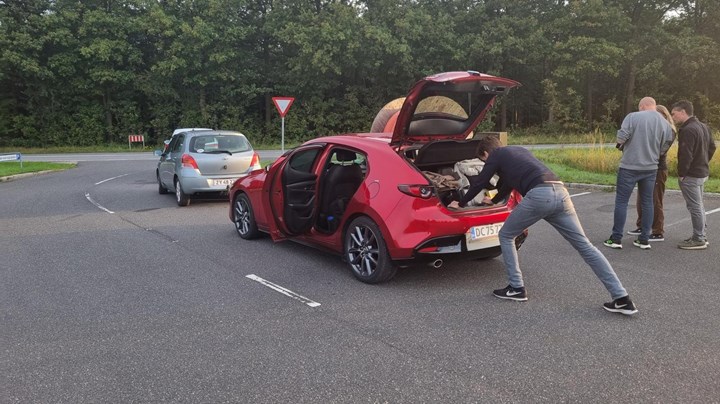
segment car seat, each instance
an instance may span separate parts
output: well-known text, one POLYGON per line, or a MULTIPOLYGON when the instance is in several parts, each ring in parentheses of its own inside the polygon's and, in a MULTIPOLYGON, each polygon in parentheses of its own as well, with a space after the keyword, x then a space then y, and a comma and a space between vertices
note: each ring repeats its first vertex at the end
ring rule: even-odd
POLYGON ((346 208, 350 200, 360 185, 363 179, 363 172, 361 167, 353 161, 357 158, 355 152, 339 149, 335 151, 335 159, 339 162, 330 164, 325 173, 323 181, 322 192, 319 214, 319 226, 324 229, 331 232, 335 231, 346 208))

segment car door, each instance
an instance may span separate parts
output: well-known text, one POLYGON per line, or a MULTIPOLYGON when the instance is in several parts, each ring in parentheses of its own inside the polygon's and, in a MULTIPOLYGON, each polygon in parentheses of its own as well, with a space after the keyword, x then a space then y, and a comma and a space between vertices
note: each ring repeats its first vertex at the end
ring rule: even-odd
POLYGON ((270 179, 271 183, 270 189, 267 194, 270 199, 269 204, 273 212, 274 221, 269 222, 271 234, 275 240, 308 232, 312 227, 316 219, 318 202, 317 173, 318 161, 324 149, 325 144, 314 144, 296 149, 275 171, 274 177, 270 179))
POLYGON ((161 155, 159 172, 160 170, 160 176, 162 181, 165 186, 174 188, 174 176, 177 162, 181 159, 183 147, 185 140, 185 134, 181 134, 174 136, 170 143, 166 152, 161 155))

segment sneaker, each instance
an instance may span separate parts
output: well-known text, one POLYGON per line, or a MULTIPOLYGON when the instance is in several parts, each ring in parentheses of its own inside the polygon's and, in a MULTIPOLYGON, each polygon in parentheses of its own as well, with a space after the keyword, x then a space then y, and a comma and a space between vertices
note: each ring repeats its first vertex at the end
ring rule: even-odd
POLYGON ((664 236, 661 234, 652 234, 649 238, 650 243, 651 242, 658 241, 665 241, 664 236))
POLYGON ((610 238, 603 242, 603 244, 607 247, 609 247, 615 249, 622 249, 622 244, 618 241, 616 241, 610 238))
POLYGON ((692 238, 690 238, 683 241, 678 244, 678 248, 688 250, 706 249, 709 243, 705 240, 699 240, 692 238))
POLYGON ((528 301, 527 297, 526 292, 524 287, 519 288, 515 288, 509 285, 502 289, 494 290, 493 295, 499 298, 517 301, 528 301))
POLYGON ((629 297, 630 296, 626 296, 621 298, 616 299, 612 302, 602 304, 604 309, 610 312, 620 313, 626 315, 630 315, 634 314, 638 312, 637 308, 629 297))
POLYGON ((651 247, 648 241, 642 241, 638 239, 637 239, 633 241, 633 245, 640 248, 641 249, 650 249, 651 247))
POLYGON ((632 235, 637 236, 641 234, 642 230, 641 228, 638 228, 634 230, 630 230, 626 233, 629 235, 632 235))

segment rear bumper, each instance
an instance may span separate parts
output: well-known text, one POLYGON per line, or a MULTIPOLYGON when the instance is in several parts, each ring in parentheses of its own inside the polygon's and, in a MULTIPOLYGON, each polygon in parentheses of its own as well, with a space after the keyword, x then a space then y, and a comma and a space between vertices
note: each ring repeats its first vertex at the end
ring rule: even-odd
POLYGON ((184 192, 188 194, 203 193, 226 193, 233 183, 247 174, 239 176, 202 176, 184 177, 180 178, 181 185, 184 192), (216 180, 220 183, 215 184, 216 180))
MULTIPOLYGON (((494 257, 498 256, 501 252, 500 246, 496 246, 488 248, 476 250, 468 250, 465 239, 465 235, 446 236, 430 239, 414 249, 412 257, 392 260, 394 263, 401 266, 415 264, 430 263, 440 259, 444 261, 465 260, 480 259, 494 257)), ((519 249, 527 238, 528 232, 527 229, 515 239, 516 248, 519 249)))

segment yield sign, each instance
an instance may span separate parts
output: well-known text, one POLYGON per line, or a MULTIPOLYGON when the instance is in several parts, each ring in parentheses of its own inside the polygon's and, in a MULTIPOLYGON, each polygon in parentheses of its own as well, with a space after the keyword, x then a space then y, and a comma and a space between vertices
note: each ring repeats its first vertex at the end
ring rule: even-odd
POLYGON ((272 100, 276 107, 281 117, 285 118, 284 117, 287 113, 294 100, 294 97, 272 97, 272 100))

